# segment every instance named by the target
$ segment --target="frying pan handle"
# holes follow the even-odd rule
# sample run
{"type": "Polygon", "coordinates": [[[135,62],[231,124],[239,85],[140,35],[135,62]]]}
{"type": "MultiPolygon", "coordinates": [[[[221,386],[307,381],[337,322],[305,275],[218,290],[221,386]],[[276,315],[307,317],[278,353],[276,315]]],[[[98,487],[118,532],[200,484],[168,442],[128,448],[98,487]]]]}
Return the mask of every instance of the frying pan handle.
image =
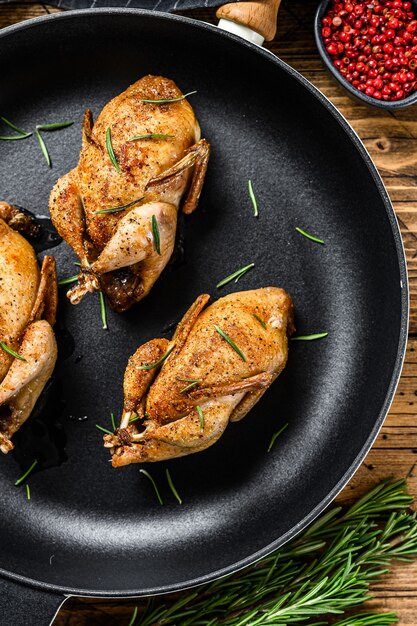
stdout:
{"type": "Polygon", "coordinates": [[[54,593],[21,585],[7,579],[0,578],[0,624],[10,626],[50,626],[60,607],[65,600],[64,596],[54,593]]]}
{"type": "Polygon", "coordinates": [[[230,23],[241,26],[250,31],[253,31],[259,36],[254,38],[249,36],[245,37],[245,29],[240,34],[248,39],[252,39],[256,43],[262,44],[263,40],[270,41],[275,37],[277,26],[277,16],[281,0],[254,0],[256,1],[230,3],[223,5],[217,10],[216,15],[221,21],[219,25],[225,29],[234,32],[239,32],[230,27],[230,23]],[[223,22],[230,22],[228,25],[223,22]]]}

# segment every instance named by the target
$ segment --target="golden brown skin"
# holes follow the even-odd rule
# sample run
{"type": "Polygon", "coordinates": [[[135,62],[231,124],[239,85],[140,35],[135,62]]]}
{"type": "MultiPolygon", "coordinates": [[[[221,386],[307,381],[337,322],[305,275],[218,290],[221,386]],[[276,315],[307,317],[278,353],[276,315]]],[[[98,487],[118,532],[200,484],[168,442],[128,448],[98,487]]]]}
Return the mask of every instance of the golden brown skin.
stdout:
{"type": "Polygon", "coordinates": [[[190,213],[196,208],[202,187],[209,157],[209,144],[200,138],[200,128],[191,106],[187,100],[165,104],[146,103],[142,100],[174,99],[183,95],[173,81],[163,77],[145,76],[107,104],[93,125],[91,111],[86,112],[83,127],[83,143],[78,166],[58,181],[51,193],[50,210],[53,223],[62,237],[68,242],[80,259],[82,265],[78,283],[67,293],[71,302],[76,305],[88,291],[104,290],[114,310],[122,312],[147,295],[171,256],[174,247],[178,209],[181,203],[184,213],[190,213]],[[121,171],[117,171],[109,156],[106,146],[106,129],[111,131],[112,146],[121,171]],[[152,227],[152,215],[157,220],[162,248],[158,254],[152,227]],[[150,138],[128,141],[133,137],[150,134],[171,135],[166,138],[150,138]],[[135,203],[121,211],[101,214],[96,211],[123,206],[130,203],[135,203]]]}
{"type": "Polygon", "coordinates": [[[24,225],[26,231],[28,217],[23,214],[19,216],[17,208],[0,201],[0,340],[26,360],[17,360],[0,347],[0,450],[5,454],[13,448],[11,437],[28,418],[40,394],[53,371],[57,356],[56,342],[52,327],[55,322],[57,303],[57,286],[55,260],[50,255],[44,258],[40,271],[33,248],[14,228],[24,225]]]}
{"type": "Polygon", "coordinates": [[[172,340],[156,339],[142,345],[130,359],[125,374],[124,386],[125,404],[120,427],[114,435],[104,435],[105,446],[111,449],[113,466],[117,467],[133,463],[165,460],[204,450],[217,441],[230,421],[237,421],[243,418],[285,367],[288,353],[288,337],[294,332],[292,299],[283,289],[270,287],[251,291],[235,293],[222,298],[204,310],[210,296],[200,295],[180,323],[172,340]],[[143,370],[139,367],[157,362],[172,346],[173,348],[161,367],[143,370]],[[217,331],[214,326],[218,327],[232,339],[243,354],[244,360],[217,331]],[[201,408],[204,418],[200,417],[197,406],[201,408]]]}

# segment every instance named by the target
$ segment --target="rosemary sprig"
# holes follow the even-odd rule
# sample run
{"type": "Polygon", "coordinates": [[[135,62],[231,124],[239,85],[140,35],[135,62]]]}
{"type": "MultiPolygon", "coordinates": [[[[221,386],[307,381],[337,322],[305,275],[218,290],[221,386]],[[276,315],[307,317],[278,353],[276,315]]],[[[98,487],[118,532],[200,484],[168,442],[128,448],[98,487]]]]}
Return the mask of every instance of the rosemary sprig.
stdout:
{"type": "Polygon", "coordinates": [[[44,156],[48,166],[49,167],[53,166],[52,165],[51,159],[46,145],[39,131],[38,127],[37,126],[35,129],[35,134],[37,138],[42,152],[44,156]]]}
{"type": "Polygon", "coordinates": [[[254,313],[253,316],[262,326],[265,330],[267,330],[267,326],[264,320],[261,319],[258,315],[254,313]]]}
{"type": "Polygon", "coordinates": [[[129,424],[134,422],[140,419],[140,417],[141,416],[137,415],[132,417],[129,419],[129,424]]]}
{"type": "Polygon", "coordinates": [[[170,473],[168,469],[166,469],[166,476],[168,484],[174,496],[180,504],[182,504],[182,500],[178,493],[178,492],[173,483],[170,473]]]}
{"type": "Polygon", "coordinates": [[[157,486],[153,478],[149,472],[143,469],[140,469],[139,472],[145,475],[151,483],[153,486],[156,495],[160,505],[163,506],[164,503],[161,497],[157,486]]]}
{"type": "Polygon", "coordinates": [[[245,274],[255,266],[255,263],[250,263],[250,264],[243,267],[233,273],[222,280],[218,283],[217,282],[216,288],[220,288],[235,279],[235,283],[237,283],[241,277],[245,274]]]}
{"type": "Polygon", "coordinates": [[[0,140],[5,141],[10,141],[23,140],[28,138],[33,135],[31,134],[33,133],[25,133],[27,134],[13,135],[5,135],[0,136],[0,140]]]}
{"type": "Polygon", "coordinates": [[[17,486],[18,486],[25,481],[25,479],[29,476],[36,466],[38,462],[38,461],[36,458],[31,465],[25,473],[15,481],[14,485],[17,486]]]}
{"type": "Polygon", "coordinates": [[[199,405],[197,405],[196,408],[197,411],[199,416],[200,424],[200,428],[203,432],[205,423],[204,420],[204,415],[203,411],[199,405]]]}
{"type": "Polygon", "coordinates": [[[291,341],[310,341],[324,338],[328,336],[328,332],[321,332],[323,333],[318,333],[307,335],[303,335],[291,337],[291,341]]]}
{"type": "Polygon", "coordinates": [[[11,128],[16,131],[21,135],[27,135],[29,136],[33,133],[28,133],[28,132],[20,128],[12,122],[7,119],[3,116],[0,116],[0,118],[3,122],[5,124],[11,128]]]}
{"type": "Polygon", "coordinates": [[[0,346],[4,351],[12,356],[17,359],[22,361],[27,362],[27,359],[23,357],[9,347],[8,347],[6,343],[2,341],[0,341],[0,346]]]}
{"type": "Polygon", "coordinates": [[[269,445],[267,450],[268,454],[274,445],[276,440],[283,431],[288,427],[288,423],[286,423],[276,432],[274,433],[272,437],[269,445]]]}
{"type": "Polygon", "coordinates": [[[64,122],[59,122],[47,124],[36,125],[36,128],[41,131],[53,131],[65,128],[73,125],[75,123],[72,121],[66,121],[64,122]]]}
{"type": "Polygon", "coordinates": [[[119,174],[120,172],[121,174],[121,169],[116,157],[114,151],[112,143],[111,130],[109,126],[106,131],[106,148],[110,159],[113,165],[119,174]]]}
{"type": "Polygon", "coordinates": [[[258,217],[259,215],[257,200],[256,199],[253,188],[252,182],[249,178],[248,183],[248,190],[250,198],[252,202],[254,213],[254,217],[258,217]]]}
{"type": "Polygon", "coordinates": [[[158,224],[157,220],[155,215],[152,215],[152,229],[154,242],[154,246],[157,253],[159,255],[161,254],[160,247],[160,236],[158,224]]]}
{"type": "Polygon", "coordinates": [[[128,626],[134,626],[137,618],[138,611],[138,607],[135,607],[129,623],[128,626]]]}
{"type": "Polygon", "coordinates": [[[174,348],[176,344],[173,344],[160,359],[158,359],[155,363],[148,365],[146,365],[138,366],[139,371],[140,370],[149,370],[154,368],[158,366],[166,360],[166,359],[170,354],[174,348]]]}
{"type": "Polygon", "coordinates": [[[58,286],[61,286],[73,283],[73,282],[77,282],[78,278],[78,275],[74,275],[69,277],[61,279],[58,282],[58,286]]]}
{"type": "Polygon", "coordinates": [[[31,501],[31,492],[30,487],[28,483],[26,483],[26,488],[27,500],[31,501]]]}
{"type": "Polygon", "coordinates": [[[97,429],[107,434],[113,435],[115,433],[103,427],[98,424],[97,424],[95,425],[97,429]]]}
{"type": "Polygon", "coordinates": [[[181,389],[179,393],[184,393],[190,389],[201,383],[201,380],[196,379],[194,380],[190,380],[188,385],[187,385],[182,389],[181,389]]]}
{"type": "MultiPolygon", "coordinates": [[[[114,413],[113,412],[109,415],[111,416],[111,421],[113,429],[113,432],[115,432],[117,428],[117,425],[116,425],[114,413]]],[[[130,424],[130,419],[129,422],[130,424]]]]}
{"type": "Polygon", "coordinates": [[[213,325],[216,331],[219,333],[222,338],[226,340],[229,344],[242,359],[246,362],[247,360],[245,356],[242,351],[238,348],[234,341],[221,329],[216,325],[213,325]]]}
{"type": "Polygon", "coordinates": [[[99,294],[100,306],[100,311],[102,323],[102,327],[104,330],[108,330],[107,319],[106,305],[104,295],[100,290],[99,294]]]}
{"type": "Polygon", "coordinates": [[[174,135],[166,134],[150,133],[152,134],[147,134],[133,137],[128,139],[127,141],[130,142],[146,139],[160,139],[173,138],[176,136],[174,135]]]}
{"type": "Polygon", "coordinates": [[[142,99],[141,102],[146,103],[164,104],[168,103],[172,103],[181,101],[185,99],[189,96],[197,93],[197,91],[193,91],[185,94],[177,98],[167,99],[142,99]]]}
{"type": "MultiPolygon", "coordinates": [[[[245,570],[182,594],[174,600],[159,598],[149,601],[141,617],[141,626],[160,624],[167,626],[218,626],[280,626],[296,624],[327,625],[332,616],[343,613],[346,609],[360,605],[369,598],[369,587],[387,568],[394,559],[409,560],[417,555],[417,515],[406,512],[413,499],[406,493],[404,481],[382,483],[348,510],[336,507],[325,513],[307,530],[274,553],[245,570]]],[[[370,613],[342,619],[336,626],[387,626],[393,623],[393,613],[378,615],[370,613]]]]}
{"type": "Polygon", "coordinates": [[[323,240],[311,235],[305,231],[298,227],[296,227],[295,230],[308,239],[314,242],[324,245],[325,243],[323,240]]]}
{"type": "Polygon", "coordinates": [[[94,211],[94,214],[106,214],[119,212],[136,204],[142,200],[143,200],[145,196],[143,196],[139,198],[134,200],[133,201],[126,204],[113,207],[105,209],[94,211]]]}

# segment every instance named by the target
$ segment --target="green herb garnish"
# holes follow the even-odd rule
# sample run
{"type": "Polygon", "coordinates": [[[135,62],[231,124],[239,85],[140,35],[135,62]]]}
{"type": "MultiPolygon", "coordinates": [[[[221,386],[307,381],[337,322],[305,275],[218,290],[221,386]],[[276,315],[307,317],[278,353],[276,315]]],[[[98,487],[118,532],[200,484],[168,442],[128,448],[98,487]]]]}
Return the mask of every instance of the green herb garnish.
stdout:
{"type": "Polygon", "coordinates": [[[158,255],[160,255],[161,254],[160,249],[160,236],[159,229],[156,217],[155,215],[152,215],[152,229],[155,249],[158,255]]]}
{"type": "Polygon", "coordinates": [[[140,417],[141,416],[137,415],[132,417],[129,419],[129,424],[134,422],[140,419],[140,417]]]}
{"type": "Polygon", "coordinates": [[[265,330],[267,330],[267,326],[265,322],[256,314],[254,312],[253,316],[262,326],[265,330]]]}
{"type": "Polygon", "coordinates": [[[239,279],[251,269],[255,266],[255,263],[250,263],[250,264],[241,268],[225,278],[219,282],[216,286],[216,288],[220,288],[235,279],[236,284],[237,283],[239,279]]]}
{"type": "Polygon", "coordinates": [[[48,167],[52,167],[51,159],[48,150],[44,141],[37,127],[35,129],[35,134],[37,138],[42,152],[44,156],[47,163],[48,167]]]}
{"type": "Polygon", "coordinates": [[[113,429],[113,432],[116,431],[117,428],[115,420],[114,413],[111,413],[111,421],[113,429]]]}
{"type": "Polygon", "coordinates": [[[161,358],[154,363],[149,365],[143,365],[138,367],[139,370],[149,370],[154,368],[161,364],[170,354],[176,345],[174,343],[161,358]]]}
{"type": "Polygon", "coordinates": [[[234,341],[222,330],[216,325],[212,325],[219,334],[220,334],[222,338],[226,340],[229,344],[242,359],[246,362],[247,360],[245,356],[242,351],[238,348],[234,341]]]}
{"type": "Polygon", "coordinates": [[[107,429],[97,424],[95,425],[97,429],[107,434],[113,435],[114,433],[107,429]]]}
{"type": "Polygon", "coordinates": [[[253,205],[254,213],[254,217],[258,217],[259,215],[257,201],[253,190],[253,186],[251,180],[248,180],[248,187],[249,195],[253,205]]]}
{"type": "Polygon", "coordinates": [[[28,483],[26,483],[26,489],[27,499],[30,500],[31,500],[31,494],[30,487],[28,483]]]}
{"type": "Polygon", "coordinates": [[[142,99],[141,101],[145,103],[149,103],[162,104],[178,102],[186,98],[191,95],[192,95],[198,92],[196,91],[192,91],[177,98],[169,99],[142,99]]]}
{"type": "Polygon", "coordinates": [[[121,173],[121,169],[114,152],[112,143],[111,130],[109,126],[106,131],[106,148],[110,159],[113,165],[118,172],[119,173],[121,173]]]}
{"type": "Polygon", "coordinates": [[[52,131],[62,129],[70,126],[74,124],[74,122],[72,121],[68,121],[64,122],[60,122],[48,124],[36,125],[36,129],[43,131],[52,131]]]}
{"type": "Polygon", "coordinates": [[[321,332],[323,333],[319,333],[308,335],[291,337],[291,341],[310,341],[314,340],[321,339],[328,336],[328,332],[321,332]]]}
{"type": "Polygon", "coordinates": [[[162,506],[164,504],[156,484],[153,478],[150,473],[143,469],[140,469],[139,472],[145,475],[152,484],[156,494],[158,500],[160,505],[162,506]]]}
{"type": "Polygon", "coordinates": [[[94,212],[94,214],[106,214],[119,212],[125,209],[130,207],[144,199],[145,195],[135,200],[124,205],[120,205],[118,206],[100,210],[94,212]]]}
{"type": "Polygon", "coordinates": [[[131,619],[128,625],[129,626],[134,626],[137,617],[138,611],[138,607],[135,607],[135,608],[132,615],[131,619]]]}
{"type": "Polygon", "coordinates": [[[100,309],[102,324],[102,328],[106,330],[108,329],[107,322],[107,318],[106,305],[104,295],[100,290],[99,294],[100,304],[100,309]]]}
{"type": "Polygon", "coordinates": [[[24,474],[16,480],[15,485],[15,486],[19,486],[22,482],[24,482],[27,477],[29,476],[36,466],[39,460],[35,459],[32,464],[24,474]]]}
{"type": "Polygon", "coordinates": [[[73,282],[77,282],[78,278],[78,275],[74,275],[66,278],[64,278],[58,281],[58,286],[61,286],[73,283],[73,282]]]}
{"type": "Polygon", "coordinates": [[[177,491],[173,483],[170,473],[168,469],[166,469],[166,476],[168,483],[169,486],[173,494],[179,503],[180,504],[182,504],[182,500],[177,491]]]}
{"type": "Polygon", "coordinates": [[[7,346],[7,344],[1,341],[0,344],[1,348],[6,352],[15,358],[22,361],[27,362],[27,359],[26,359],[14,351],[14,350],[7,346]]]}
{"type": "Polygon", "coordinates": [[[127,141],[130,142],[145,139],[159,139],[174,138],[175,136],[176,135],[162,134],[153,133],[151,134],[147,134],[133,137],[128,139],[127,141]]]}
{"type": "Polygon", "coordinates": [[[281,433],[288,427],[288,423],[286,423],[275,433],[273,435],[271,439],[270,443],[268,447],[267,452],[270,452],[276,440],[281,433]]]}
{"type": "Polygon", "coordinates": [[[297,227],[296,226],[295,230],[308,239],[314,242],[324,245],[325,242],[323,240],[316,237],[297,227]]]}
{"type": "Polygon", "coordinates": [[[28,133],[28,132],[18,127],[18,126],[11,122],[9,120],[2,116],[0,116],[0,119],[8,126],[19,133],[20,135],[25,136],[29,136],[33,133],[28,133]]]}
{"type": "Polygon", "coordinates": [[[28,133],[24,135],[21,134],[21,135],[0,136],[0,140],[5,141],[11,141],[27,139],[28,137],[32,136],[32,133],[28,133]]]}
{"type": "Polygon", "coordinates": [[[182,389],[181,389],[179,393],[184,393],[195,386],[201,383],[201,380],[200,380],[194,379],[196,380],[190,380],[188,385],[187,385],[182,389]]]}
{"type": "Polygon", "coordinates": [[[204,415],[203,411],[199,405],[197,405],[196,408],[197,411],[199,416],[200,424],[200,429],[203,430],[204,430],[204,415]]]}

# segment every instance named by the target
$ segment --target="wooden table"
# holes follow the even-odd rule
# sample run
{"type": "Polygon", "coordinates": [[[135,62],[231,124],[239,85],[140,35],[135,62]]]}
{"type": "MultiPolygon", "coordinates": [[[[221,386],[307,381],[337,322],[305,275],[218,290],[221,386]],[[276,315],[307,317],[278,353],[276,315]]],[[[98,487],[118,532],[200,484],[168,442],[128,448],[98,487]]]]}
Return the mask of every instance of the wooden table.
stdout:
{"type": "MultiPolygon", "coordinates": [[[[407,476],[410,492],[417,498],[417,258],[417,106],[394,113],[369,108],[350,99],[325,71],[315,47],[313,36],[313,13],[318,0],[284,0],[280,12],[278,33],[275,41],[268,45],[271,50],[300,72],[323,92],[339,109],[358,133],[380,171],[392,200],[399,220],[406,249],[410,281],[411,309],[408,350],[401,380],[389,415],[375,444],[357,473],[339,497],[338,501],[347,501],[361,494],[381,479],[390,475],[400,478],[407,476]]],[[[368,609],[396,611],[399,616],[399,624],[417,626],[417,561],[412,565],[397,564],[391,573],[373,587],[375,599],[368,603],[368,609]]],[[[99,601],[70,599],[54,621],[54,626],[92,626],[128,623],[135,603],[131,601],[99,601]]],[[[43,4],[19,3],[0,5],[0,27],[58,10],[43,4]]],[[[191,17],[215,23],[214,11],[198,10],[187,13],[191,17]]]]}

